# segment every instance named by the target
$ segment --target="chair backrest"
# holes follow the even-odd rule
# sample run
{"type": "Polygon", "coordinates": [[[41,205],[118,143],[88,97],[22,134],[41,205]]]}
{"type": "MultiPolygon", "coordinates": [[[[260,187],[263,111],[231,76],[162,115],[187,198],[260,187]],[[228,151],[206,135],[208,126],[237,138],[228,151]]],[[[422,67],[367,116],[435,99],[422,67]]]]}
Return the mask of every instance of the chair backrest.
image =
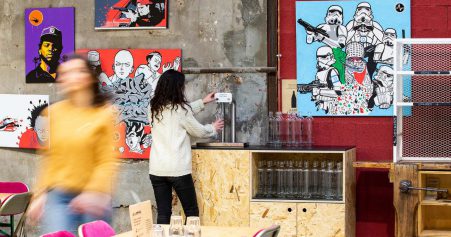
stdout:
{"type": "Polygon", "coordinates": [[[28,186],[25,184],[21,182],[0,182],[0,193],[21,193],[28,192],[29,190],[28,186]]]}
{"type": "Polygon", "coordinates": [[[100,220],[79,225],[78,232],[79,237],[110,237],[115,235],[115,231],[114,230],[109,224],[104,221],[100,220]]]}
{"type": "Polygon", "coordinates": [[[31,199],[32,193],[30,192],[24,192],[26,193],[22,193],[14,194],[10,196],[1,204],[0,209],[0,216],[10,215],[14,215],[22,213],[25,211],[31,199]]]}
{"type": "Polygon", "coordinates": [[[56,231],[58,232],[54,232],[42,235],[39,237],[76,237],[75,235],[70,232],[66,231],[56,231]]]}
{"type": "Polygon", "coordinates": [[[280,225],[273,225],[260,231],[256,233],[255,237],[277,237],[279,233],[280,229],[280,225]]]}

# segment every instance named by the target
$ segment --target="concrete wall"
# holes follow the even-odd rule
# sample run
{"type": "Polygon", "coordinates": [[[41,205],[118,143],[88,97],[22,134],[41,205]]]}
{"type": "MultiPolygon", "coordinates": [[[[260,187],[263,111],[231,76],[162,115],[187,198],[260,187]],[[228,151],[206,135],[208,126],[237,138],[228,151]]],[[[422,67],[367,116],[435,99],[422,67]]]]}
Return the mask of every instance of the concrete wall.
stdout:
{"type": "MultiPolygon", "coordinates": [[[[51,84],[38,85],[34,84],[25,84],[24,45],[24,8],[41,7],[55,7],[74,6],[76,10],[76,48],[183,48],[183,67],[261,66],[266,66],[267,53],[266,40],[266,0],[170,0],[169,30],[105,31],[94,31],[94,1],[58,0],[1,0],[0,5],[0,12],[2,16],[0,23],[0,68],[1,76],[0,93],[23,94],[49,94],[52,102],[58,99],[56,86],[51,84]]],[[[190,100],[201,97],[211,90],[233,91],[238,104],[237,115],[237,139],[255,144],[261,143],[262,135],[267,133],[264,129],[266,109],[266,74],[247,74],[233,75],[218,74],[214,75],[189,75],[187,85],[187,96],[190,100]]],[[[155,199],[147,173],[148,162],[144,160],[122,160],[122,167],[114,202],[115,212],[114,227],[120,232],[130,229],[127,206],[139,200],[155,199]]],[[[38,156],[31,150],[0,148],[0,181],[21,180],[33,187],[38,156]]],[[[215,118],[210,114],[216,110],[216,105],[209,105],[205,112],[198,117],[202,122],[210,122],[215,118]]],[[[29,236],[36,236],[37,228],[32,228],[29,236]]]]}

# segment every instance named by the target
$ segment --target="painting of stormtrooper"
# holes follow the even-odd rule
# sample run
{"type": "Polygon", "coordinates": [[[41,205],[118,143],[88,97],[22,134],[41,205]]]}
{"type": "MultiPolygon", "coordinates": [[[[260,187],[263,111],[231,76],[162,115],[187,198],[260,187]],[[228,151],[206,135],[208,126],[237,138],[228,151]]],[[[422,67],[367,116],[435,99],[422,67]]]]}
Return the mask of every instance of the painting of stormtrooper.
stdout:
{"type": "Polygon", "coordinates": [[[94,50],[84,49],[76,52],[86,55],[93,69],[99,78],[101,91],[109,94],[118,112],[116,124],[117,128],[116,143],[117,141],[117,148],[121,155],[121,158],[130,158],[145,159],[149,158],[150,148],[152,142],[151,133],[151,128],[149,120],[149,111],[150,101],[153,96],[157,83],[161,74],[165,71],[171,69],[181,71],[181,49],[100,49],[94,50]]]}
{"type": "Polygon", "coordinates": [[[37,149],[45,147],[49,138],[48,123],[48,114],[44,110],[48,107],[49,99],[49,95],[24,95],[0,94],[0,107],[2,108],[0,111],[0,147],[5,147],[26,148],[37,149]]]}
{"type": "Polygon", "coordinates": [[[95,0],[95,29],[103,29],[101,30],[110,29],[167,29],[168,7],[168,0],[95,0]]]}
{"type": "Polygon", "coordinates": [[[393,116],[393,72],[394,42],[396,38],[410,37],[411,22],[410,17],[410,0],[388,0],[380,1],[376,0],[360,1],[352,0],[350,1],[296,1],[296,36],[297,58],[297,95],[298,110],[303,114],[310,114],[314,116],[393,116]]]}

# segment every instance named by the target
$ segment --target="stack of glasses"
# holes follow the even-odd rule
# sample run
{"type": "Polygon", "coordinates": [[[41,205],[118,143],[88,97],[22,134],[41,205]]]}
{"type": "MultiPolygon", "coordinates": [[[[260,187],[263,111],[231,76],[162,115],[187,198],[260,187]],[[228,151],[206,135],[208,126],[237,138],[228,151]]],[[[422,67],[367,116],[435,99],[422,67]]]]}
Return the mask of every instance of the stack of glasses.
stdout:
{"type": "Polygon", "coordinates": [[[281,199],[324,200],[342,200],[343,186],[343,171],[342,162],[310,160],[259,160],[257,170],[258,174],[256,198],[281,199]]]}

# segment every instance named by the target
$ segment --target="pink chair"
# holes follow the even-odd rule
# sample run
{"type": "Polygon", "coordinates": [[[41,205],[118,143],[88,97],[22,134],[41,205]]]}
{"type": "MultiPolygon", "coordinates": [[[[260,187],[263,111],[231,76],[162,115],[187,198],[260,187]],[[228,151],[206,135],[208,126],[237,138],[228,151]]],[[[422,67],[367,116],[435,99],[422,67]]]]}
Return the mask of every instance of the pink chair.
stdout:
{"type": "Polygon", "coordinates": [[[258,231],[253,237],[277,237],[279,233],[280,229],[280,225],[273,225],[269,227],[258,231]]]}
{"type": "Polygon", "coordinates": [[[70,232],[66,231],[56,231],[58,232],[54,232],[42,235],[39,237],[76,237],[75,235],[70,232]]]}
{"type": "Polygon", "coordinates": [[[115,235],[115,231],[114,230],[109,224],[104,221],[100,220],[79,225],[78,232],[79,237],[110,237],[115,235]]]}
{"type": "MultiPolygon", "coordinates": [[[[0,223],[0,227],[6,227],[10,228],[10,234],[9,234],[2,230],[0,230],[0,235],[12,236],[14,232],[14,216],[25,212],[27,208],[30,201],[32,195],[29,191],[28,186],[23,183],[19,182],[0,182],[0,193],[4,195],[1,201],[0,199],[0,216],[10,216],[10,221],[6,223],[0,223]]],[[[18,228],[20,228],[24,221],[24,217],[23,215],[20,221],[19,220],[18,228]]]]}

